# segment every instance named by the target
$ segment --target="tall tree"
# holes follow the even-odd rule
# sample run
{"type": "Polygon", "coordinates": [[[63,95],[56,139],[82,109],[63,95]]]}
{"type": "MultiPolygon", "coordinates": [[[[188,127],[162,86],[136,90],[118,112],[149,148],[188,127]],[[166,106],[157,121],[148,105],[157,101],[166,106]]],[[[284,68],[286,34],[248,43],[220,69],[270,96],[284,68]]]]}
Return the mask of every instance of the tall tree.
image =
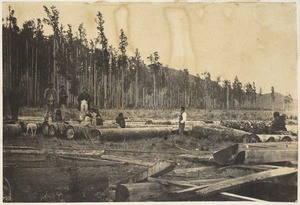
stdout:
{"type": "MultiPolygon", "coordinates": [[[[107,102],[107,81],[108,69],[107,61],[109,61],[108,44],[108,40],[104,32],[104,24],[105,22],[103,16],[101,12],[99,12],[97,13],[97,17],[95,20],[97,24],[98,36],[96,39],[96,43],[100,43],[101,47],[102,45],[101,52],[98,53],[101,55],[101,56],[98,62],[98,63],[100,70],[98,70],[98,73],[102,76],[101,79],[104,90],[102,99],[104,107],[106,108],[107,102]]],[[[100,84],[97,87],[99,91],[101,89],[98,87],[100,84]]]]}
{"type": "Polygon", "coordinates": [[[271,94],[272,106],[272,110],[276,109],[275,108],[275,91],[274,86],[271,86],[271,94]]]}
{"type": "Polygon", "coordinates": [[[120,40],[119,45],[119,49],[121,53],[120,57],[119,58],[119,65],[121,69],[121,89],[122,93],[121,102],[121,107],[124,108],[126,99],[125,98],[125,76],[127,72],[128,64],[128,58],[126,54],[126,48],[128,45],[127,38],[123,30],[124,29],[121,29],[119,38],[120,40]]]}
{"type": "Polygon", "coordinates": [[[53,30],[53,71],[51,76],[50,77],[50,81],[53,81],[54,84],[56,89],[58,88],[58,81],[59,77],[57,74],[56,55],[57,50],[58,48],[59,30],[59,13],[55,6],[54,5],[50,7],[50,10],[48,7],[44,6],[43,7],[47,15],[48,19],[44,18],[43,20],[46,24],[51,26],[53,30]]]}

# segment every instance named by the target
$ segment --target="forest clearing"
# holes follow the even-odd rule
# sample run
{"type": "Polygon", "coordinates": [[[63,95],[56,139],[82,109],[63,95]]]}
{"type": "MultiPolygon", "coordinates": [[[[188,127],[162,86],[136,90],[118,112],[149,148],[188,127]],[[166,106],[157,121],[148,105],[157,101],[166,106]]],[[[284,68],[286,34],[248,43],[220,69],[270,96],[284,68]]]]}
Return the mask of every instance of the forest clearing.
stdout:
{"type": "MultiPolygon", "coordinates": [[[[21,132],[14,136],[8,134],[4,135],[3,144],[4,157],[3,161],[4,171],[4,201],[21,202],[99,202],[138,201],[225,201],[229,200],[248,201],[283,201],[288,202],[297,200],[297,163],[298,150],[297,145],[298,123],[296,113],[284,113],[291,118],[286,120],[287,132],[284,136],[290,136],[293,141],[287,140],[272,142],[262,138],[264,142],[253,141],[237,138],[244,135],[245,131],[237,131],[220,125],[220,119],[237,122],[246,121],[254,123],[262,120],[268,124],[272,119],[272,111],[229,111],[187,110],[188,118],[184,135],[178,136],[177,110],[123,110],[127,128],[118,128],[115,124],[114,119],[120,110],[100,110],[101,115],[104,120],[103,126],[96,126],[99,131],[109,128],[112,132],[135,130],[170,128],[170,132],[158,132],[143,136],[136,134],[124,134],[112,140],[108,138],[117,136],[111,133],[104,139],[90,138],[81,133],[70,139],[60,135],[44,135],[41,130],[36,136],[31,136],[21,132]],[[255,153],[253,158],[245,158],[243,162],[224,160],[227,154],[222,154],[222,150],[231,149],[230,153],[238,155],[240,151],[235,150],[238,144],[238,150],[247,149],[246,153],[255,153]],[[235,179],[230,188],[226,187],[222,182],[235,179]]],[[[39,122],[43,120],[43,109],[22,108],[19,117],[19,121],[26,122],[39,122]]],[[[71,109],[67,109],[71,116],[78,116],[79,111],[71,109]]],[[[10,124],[4,124],[4,129],[10,124]]],[[[235,155],[234,159],[240,158],[235,155]]]]}
{"type": "Polygon", "coordinates": [[[85,2],[4,2],[2,23],[3,127],[3,202],[116,202],[177,201],[215,201],[294,202],[298,200],[298,119],[296,25],[296,3],[241,3],[231,2],[218,4],[201,2],[189,3],[180,1],[171,3],[95,2],[90,4],[85,2]]]}

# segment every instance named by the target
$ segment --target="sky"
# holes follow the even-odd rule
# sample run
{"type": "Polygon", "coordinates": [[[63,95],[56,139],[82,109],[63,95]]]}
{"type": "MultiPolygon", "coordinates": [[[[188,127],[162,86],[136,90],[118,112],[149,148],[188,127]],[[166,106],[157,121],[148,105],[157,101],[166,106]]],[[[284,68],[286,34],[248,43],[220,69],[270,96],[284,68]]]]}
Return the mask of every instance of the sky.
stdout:
{"type": "MultiPolygon", "coordinates": [[[[104,31],[108,40],[108,44],[118,48],[120,29],[124,30],[128,40],[127,55],[133,55],[137,47],[140,52],[143,60],[148,64],[147,57],[156,50],[161,58],[160,63],[176,69],[188,69],[191,75],[201,74],[206,71],[210,73],[213,80],[220,76],[222,80],[229,79],[232,83],[236,75],[243,84],[255,82],[257,90],[261,87],[263,93],[270,93],[273,85],[276,91],[284,95],[289,93],[296,99],[298,95],[297,84],[297,61],[297,6],[295,2],[266,2],[262,3],[224,2],[211,3],[205,2],[122,2],[99,2],[95,3],[81,2],[64,3],[60,2],[12,2],[3,2],[2,7],[2,16],[6,17],[9,5],[14,9],[20,28],[25,21],[40,18],[47,18],[42,5],[49,7],[54,4],[60,13],[60,22],[67,30],[67,25],[71,23],[74,33],[81,22],[87,31],[87,39],[94,39],[97,35],[95,19],[99,10],[105,19],[104,31]]],[[[49,25],[44,25],[45,33],[49,35],[52,31],[49,25]]]]}

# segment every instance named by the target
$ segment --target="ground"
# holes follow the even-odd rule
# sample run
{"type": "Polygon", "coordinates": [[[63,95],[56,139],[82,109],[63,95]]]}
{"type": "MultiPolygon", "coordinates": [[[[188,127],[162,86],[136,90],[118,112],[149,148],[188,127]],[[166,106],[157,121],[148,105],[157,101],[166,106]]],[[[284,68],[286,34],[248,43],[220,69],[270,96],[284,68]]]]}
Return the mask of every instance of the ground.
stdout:
{"type": "MultiPolygon", "coordinates": [[[[91,141],[84,139],[74,139],[70,140],[54,137],[49,137],[40,135],[33,137],[25,135],[19,136],[15,138],[6,138],[4,135],[3,146],[6,147],[10,146],[29,147],[55,149],[66,149],[105,150],[105,154],[139,160],[146,162],[153,163],[160,161],[167,161],[176,164],[176,169],[199,167],[209,167],[200,172],[175,174],[172,172],[164,175],[163,178],[176,180],[199,179],[220,178],[225,176],[216,174],[218,167],[184,160],[180,155],[185,154],[204,156],[211,154],[214,152],[232,145],[232,142],[215,142],[200,137],[202,136],[189,135],[179,136],[174,134],[164,138],[157,137],[138,140],[132,140],[117,142],[91,141]]],[[[60,167],[64,164],[71,167],[97,167],[96,172],[101,173],[101,176],[108,176],[109,188],[102,192],[98,192],[92,196],[86,196],[87,194],[79,193],[77,198],[69,194],[71,188],[63,186],[57,191],[50,193],[46,191],[29,197],[18,195],[18,201],[44,201],[48,202],[79,201],[113,201],[112,191],[118,182],[139,172],[145,169],[145,166],[135,165],[130,163],[120,164],[117,163],[105,166],[98,165],[95,163],[88,165],[83,162],[75,162],[73,160],[54,157],[47,159],[50,164],[53,162],[55,166],[60,167]]],[[[202,121],[211,120],[217,122],[222,119],[245,120],[259,120],[270,121],[272,118],[272,111],[216,111],[194,110],[187,110],[189,121],[202,121]]],[[[148,120],[165,120],[175,123],[179,110],[122,110],[128,121],[140,121],[145,122],[148,120]]],[[[20,117],[39,117],[43,116],[43,110],[35,108],[22,108],[20,117]]],[[[121,110],[102,110],[100,112],[103,119],[107,121],[113,121],[121,110]]],[[[297,122],[297,113],[291,112],[284,113],[294,122],[297,122]]],[[[69,109],[67,117],[75,119],[79,111],[69,109]]],[[[297,130],[297,125],[292,125],[289,129],[297,130]]],[[[88,174],[94,173],[90,169],[88,174]]],[[[11,161],[19,161],[15,159],[11,161]]]]}

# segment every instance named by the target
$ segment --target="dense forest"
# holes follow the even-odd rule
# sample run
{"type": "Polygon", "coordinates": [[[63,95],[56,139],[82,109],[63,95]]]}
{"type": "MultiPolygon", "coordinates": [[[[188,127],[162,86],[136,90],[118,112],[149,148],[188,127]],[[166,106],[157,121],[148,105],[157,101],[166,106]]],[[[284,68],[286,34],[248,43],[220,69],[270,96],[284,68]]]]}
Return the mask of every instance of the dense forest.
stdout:
{"type": "MultiPolygon", "coordinates": [[[[19,28],[13,9],[9,7],[9,16],[2,18],[3,52],[3,85],[4,91],[18,89],[22,91],[22,106],[42,106],[43,100],[43,93],[49,82],[53,82],[57,91],[61,85],[65,85],[69,96],[68,101],[68,106],[74,106],[78,95],[83,87],[87,87],[93,101],[93,106],[106,109],[115,108],[177,108],[183,105],[189,108],[214,109],[236,109],[251,108],[257,109],[257,103],[262,95],[262,89],[257,90],[255,82],[249,82],[243,85],[236,76],[234,80],[212,80],[210,73],[204,72],[195,76],[189,74],[188,68],[181,68],[173,69],[163,65],[158,52],[151,53],[145,60],[141,59],[138,47],[134,56],[127,56],[126,49],[128,45],[127,36],[121,28],[119,35],[119,47],[115,48],[109,44],[109,40],[105,34],[105,21],[100,11],[95,17],[98,33],[97,39],[86,39],[86,30],[81,23],[76,30],[70,25],[62,25],[59,21],[59,12],[55,6],[49,7],[43,6],[47,15],[47,19],[28,20],[19,28]],[[50,25],[54,32],[49,36],[44,35],[43,25],[50,25]]],[[[286,95],[283,104],[290,104],[293,100],[291,95],[286,95]]],[[[272,103],[276,101],[274,87],[270,87],[272,103]]]]}

